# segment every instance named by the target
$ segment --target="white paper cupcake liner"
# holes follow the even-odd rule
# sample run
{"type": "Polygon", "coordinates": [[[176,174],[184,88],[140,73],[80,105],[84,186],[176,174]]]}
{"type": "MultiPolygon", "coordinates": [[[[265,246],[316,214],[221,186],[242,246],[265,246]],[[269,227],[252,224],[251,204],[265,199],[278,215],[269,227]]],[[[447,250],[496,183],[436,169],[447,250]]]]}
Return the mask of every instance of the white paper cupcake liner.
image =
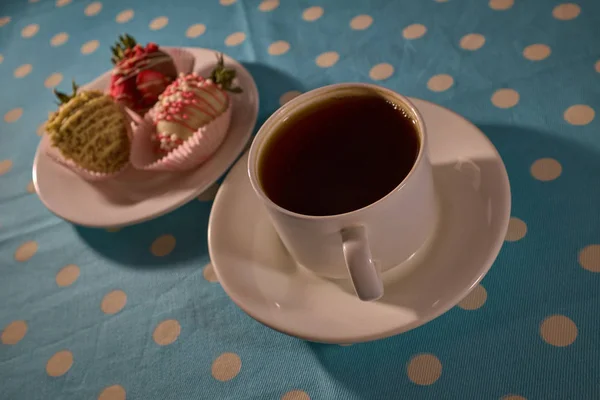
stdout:
{"type": "MultiPolygon", "coordinates": [[[[88,181],[96,182],[109,180],[114,178],[121,174],[131,167],[131,165],[128,161],[120,170],[112,173],[102,173],[89,170],[81,167],[71,160],[64,157],[60,151],[60,150],[52,146],[51,142],[48,137],[46,150],[46,154],[56,162],[65,167],[71,170],[84,179],[88,181]]],[[[119,106],[125,114],[127,122],[126,126],[127,128],[127,135],[131,143],[133,136],[132,115],[138,115],[134,112],[126,108],[119,104],[119,106]]]]}
{"type": "Polygon", "coordinates": [[[202,127],[179,146],[163,156],[155,152],[154,144],[150,138],[157,132],[148,115],[143,123],[139,123],[134,132],[130,160],[134,168],[149,171],[184,171],[199,166],[211,157],[221,145],[227,133],[231,119],[233,103],[230,103],[228,108],[223,113],[210,123],[202,127]]]}

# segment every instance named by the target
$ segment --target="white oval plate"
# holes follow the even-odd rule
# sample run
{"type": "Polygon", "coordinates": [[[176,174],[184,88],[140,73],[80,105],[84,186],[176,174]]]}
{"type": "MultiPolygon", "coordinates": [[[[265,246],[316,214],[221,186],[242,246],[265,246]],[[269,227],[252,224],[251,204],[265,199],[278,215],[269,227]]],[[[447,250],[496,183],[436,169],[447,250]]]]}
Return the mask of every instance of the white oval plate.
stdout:
{"type": "Polygon", "coordinates": [[[311,341],[342,344],[373,340],[401,333],[422,325],[447,311],[463,299],[486,274],[500,251],[509,223],[511,202],[509,180],[503,163],[493,144],[472,124],[453,112],[425,101],[412,99],[423,116],[429,133],[430,157],[433,166],[436,189],[441,205],[441,218],[436,234],[428,248],[410,260],[412,272],[402,277],[393,269],[383,274],[385,295],[377,302],[363,302],[358,299],[348,281],[332,281],[320,278],[308,271],[295,265],[279,240],[263,207],[251,187],[247,172],[247,154],[239,160],[220,187],[211,212],[208,235],[210,256],[218,278],[225,291],[237,305],[255,319],[276,330],[311,341]]]}
{"type": "MultiPolygon", "coordinates": [[[[240,63],[225,55],[225,64],[236,69],[239,85],[245,90],[242,94],[233,96],[234,102],[233,114],[229,131],[223,143],[214,155],[197,169],[180,173],[150,172],[130,170],[110,181],[93,183],[84,180],[74,173],[50,159],[42,149],[47,145],[48,135],[44,135],[36,152],[33,167],[33,181],[37,192],[44,205],[59,217],[79,225],[93,227],[120,227],[146,221],[169,212],[193,199],[209,187],[229,168],[244,149],[252,133],[257,119],[259,104],[258,90],[252,76],[240,63]]],[[[198,48],[183,48],[195,56],[194,71],[207,77],[216,62],[216,51],[198,48]]],[[[110,81],[110,70],[82,88],[106,90],[110,81]]]]}

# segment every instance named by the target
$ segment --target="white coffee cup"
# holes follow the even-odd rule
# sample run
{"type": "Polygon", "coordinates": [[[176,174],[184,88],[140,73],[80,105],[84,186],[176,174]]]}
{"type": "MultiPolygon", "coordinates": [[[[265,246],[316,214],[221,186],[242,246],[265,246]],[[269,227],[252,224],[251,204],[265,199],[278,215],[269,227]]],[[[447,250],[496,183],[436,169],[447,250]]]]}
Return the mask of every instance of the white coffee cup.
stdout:
{"type": "MultiPolygon", "coordinates": [[[[252,187],[265,206],[271,220],[284,245],[297,263],[319,275],[330,278],[350,278],[359,298],[366,301],[378,300],[384,293],[380,272],[403,264],[424,246],[435,230],[438,210],[436,203],[431,165],[428,157],[426,128],[422,118],[413,104],[406,98],[388,89],[373,84],[346,83],[327,86],[302,94],[284,105],[265,122],[257,134],[250,149],[248,171],[252,187]],[[331,97],[366,95],[375,93],[402,108],[415,121],[420,144],[417,158],[410,172],[394,190],[379,200],[363,208],[343,214],[327,216],[312,216],[299,214],[285,209],[274,203],[265,193],[261,185],[258,173],[258,166],[266,142],[276,132],[279,125],[289,117],[307,107],[331,97]]],[[[368,135],[365,135],[365,146],[368,146],[368,135]]]]}

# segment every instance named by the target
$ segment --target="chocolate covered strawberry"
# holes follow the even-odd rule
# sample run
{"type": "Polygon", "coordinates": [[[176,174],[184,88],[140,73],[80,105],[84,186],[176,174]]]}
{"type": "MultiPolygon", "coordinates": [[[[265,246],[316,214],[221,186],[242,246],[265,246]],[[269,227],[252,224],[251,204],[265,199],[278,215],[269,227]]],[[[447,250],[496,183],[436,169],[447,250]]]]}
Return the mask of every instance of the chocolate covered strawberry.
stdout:
{"type": "Polygon", "coordinates": [[[163,93],[167,86],[171,83],[171,79],[169,79],[159,72],[151,70],[143,70],[136,76],[136,86],[142,97],[141,101],[145,107],[151,107],[156,103],[161,93],[163,93]]]}
{"type": "Polygon", "coordinates": [[[137,101],[136,94],[137,96],[136,83],[134,79],[123,80],[119,75],[111,75],[110,93],[111,97],[116,101],[129,108],[133,109],[137,101]]]}
{"type": "Polygon", "coordinates": [[[144,47],[137,43],[134,38],[126,34],[119,36],[118,42],[111,48],[114,67],[111,78],[110,93],[114,99],[137,112],[143,114],[157,102],[159,96],[164,90],[177,76],[178,71],[172,58],[153,43],[149,43],[144,47]]]}

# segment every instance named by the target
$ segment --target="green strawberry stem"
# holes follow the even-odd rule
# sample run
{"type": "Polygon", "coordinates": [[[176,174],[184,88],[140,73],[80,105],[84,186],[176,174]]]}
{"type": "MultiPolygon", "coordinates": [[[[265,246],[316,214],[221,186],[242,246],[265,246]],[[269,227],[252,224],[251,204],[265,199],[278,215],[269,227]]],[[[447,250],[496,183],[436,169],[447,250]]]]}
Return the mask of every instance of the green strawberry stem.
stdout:
{"type": "Polygon", "coordinates": [[[210,78],[214,83],[220,85],[225,90],[234,93],[242,93],[243,89],[237,86],[233,86],[233,81],[236,76],[236,70],[230,68],[226,68],[224,64],[223,54],[218,52],[217,57],[217,65],[211,73],[210,78]]]}
{"type": "Polygon", "coordinates": [[[59,105],[68,103],[69,101],[77,95],[78,86],[75,82],[73,79],[72,84],[72,94],[67,94],[60,92],[53,88],[53,92],[58,99],[59,101],[59,105]]]}
{"type": "Polygon", "coordinates": [[[113,47],[111,45],[111,51],[113,55],[111,59],[112,63],[116,64],[125,58],[125,50],[129,49],[133,49],[137,44],[136,40],[128,34],[119,35],[118,40],[113,47]]]}

